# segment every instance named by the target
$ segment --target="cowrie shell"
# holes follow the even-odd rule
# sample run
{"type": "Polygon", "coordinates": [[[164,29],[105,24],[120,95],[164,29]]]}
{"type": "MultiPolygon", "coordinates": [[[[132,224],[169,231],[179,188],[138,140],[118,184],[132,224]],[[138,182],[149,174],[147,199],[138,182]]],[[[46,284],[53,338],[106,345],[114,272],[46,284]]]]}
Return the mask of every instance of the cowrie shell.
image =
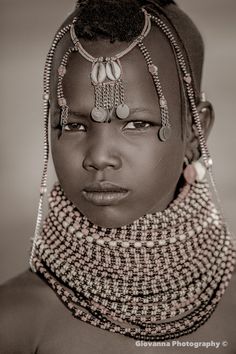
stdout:
{"type": "Polygon", "coordinates": [[[115,81],[116,80],[114,75],[113,74],[111,66],[112,65],[108,62],[107,64],[106,62],[106,72],[107,76],[111,81],[115,81]]]}
{"type": "Polygon", "coordinates": [[[121,76],[121,69],[119,65],[115,62],[113,61],[106,63],[106,73],[108,78],[112,81],[118,80],[121,76]]]}
{"type": "Polygon", "coordinates": [[[91,79],[94,84],[96,84],[104,82],[106,78],[106,72],[104,64],[102,63],[96,62],[98,63],[95,63],[92,69],[91,74],[91,79]]]}
{"type": "Polygon", "coordinates": [[[121,69],[120,65],[113,61],[111,63],[112,68],[114,72],[115,78],[118,80],[121,76],[121,69]]]}
{"type": "Polygon", "coordinates": [[[99,63],[98,78],[98,82],[101,83],[104,81],[105,81],[106,77],[106,73],[105,66],[103,63],[99,63]]]}
{"type": "Polygon", "coordinates": [[[92,82],[96,84],[98,83],[97,76],[98,69],[99,63],[95,63],[92,69],[91,74],[91,78],[92,82]]]}

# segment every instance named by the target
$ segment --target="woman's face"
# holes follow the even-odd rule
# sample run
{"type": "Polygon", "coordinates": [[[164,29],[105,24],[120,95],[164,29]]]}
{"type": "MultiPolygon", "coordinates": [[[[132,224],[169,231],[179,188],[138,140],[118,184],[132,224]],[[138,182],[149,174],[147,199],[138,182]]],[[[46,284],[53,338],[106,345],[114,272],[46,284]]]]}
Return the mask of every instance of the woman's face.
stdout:
{"type": "MultiPolygon", "coordinates": [[[[180,93],[176,65],[169,46],[158,32],[152,31],[146,43],[155,64],[159,67],[160,77],[168,103],[172,132],[171,138],[165,142],[160,141],[157,134],[161,125],[158,99],[155,88],[143,57],[138,47],[121,59],[126,100],[131,112],[129,117],[124,120],[119,120],[113,111],[110,123],[98,123],[91,120],[90,113],[94,105],[94,91],[90,79],[91,64],[85,60],[78,54],[72,55],[69,61],[65,78],[63,83],[64,91],[70,110],[68,124],[63,132],[58,124],[60,119],[59,109],[54,99],[52,114],[52,154],[57,175],[61,185],[67,196],[88,219],[98,225],[105,227],[118,227],[132,222],[145,214],[163,210],[173,200],[177,184],[182,170],[184,154],[184,143],[182,135],[180,93]]],[[[82,43],[93,56],[111,56],[127,47],[127,43],[113,44],[103,41],[82,43]]]]}

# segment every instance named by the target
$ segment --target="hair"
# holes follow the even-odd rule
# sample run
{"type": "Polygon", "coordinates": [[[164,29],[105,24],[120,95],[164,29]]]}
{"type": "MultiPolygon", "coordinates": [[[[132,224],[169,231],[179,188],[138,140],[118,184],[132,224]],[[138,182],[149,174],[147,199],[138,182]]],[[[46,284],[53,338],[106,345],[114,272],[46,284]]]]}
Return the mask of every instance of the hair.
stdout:
{"type": "Polygon", "coordinates": [[[131,41],[141,33],[144,25],[144,17],[141,8],[144,7],[154,15],[161,15],[164,19],[174,31],[187,60],[194,80],[194,85],[196,96],[199,96],[201,81],[204,56],[204,46],[202,38],[198,30],[192,21],[177,5],[175,1],[171,0],[78,0],[74,14],[77,18],[75,25],[75,31],[78,38],[82,38],[86,40],[93,41],[100,39],[106,39],[113,43],[116,41],[131,41]]]}
{"type": "MultiPolygon", "coordinates": [[[[78,17],[75,27],[77,37],[92,41],[99,39],[109,39],[112,44],[116,41],[127,42],[131,41],[141,33],[144,23],[144,17],[141,8],[147,2],[140,0],[97,0],[84,0],[77,2],[77,11],[76,16],[78,17]],[[132,18],[132,26],[130,25],[132,18]]],[[[158,0],[157,3],[161,6],[165,6],[171,3],[175,3],[171,0],[158,0]]]]}

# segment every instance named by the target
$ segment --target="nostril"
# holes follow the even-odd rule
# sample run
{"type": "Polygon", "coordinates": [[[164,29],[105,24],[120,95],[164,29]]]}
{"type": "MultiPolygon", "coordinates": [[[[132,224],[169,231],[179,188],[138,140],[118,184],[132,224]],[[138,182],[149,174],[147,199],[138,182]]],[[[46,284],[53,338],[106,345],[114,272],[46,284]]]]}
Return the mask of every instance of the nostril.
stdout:
{"type": "Polygon", "coordinates": [[[89,171],[94,170],[100,170],[102,171],[106,169],[117,169],[121,168],[122,164],[122,162],[120,156],[106,152],[108,153],[102,153],[98,151],[93,151],[92,153],[90,150],[90,153],[86,155],[83,161],[83,168],[89,171]]]}

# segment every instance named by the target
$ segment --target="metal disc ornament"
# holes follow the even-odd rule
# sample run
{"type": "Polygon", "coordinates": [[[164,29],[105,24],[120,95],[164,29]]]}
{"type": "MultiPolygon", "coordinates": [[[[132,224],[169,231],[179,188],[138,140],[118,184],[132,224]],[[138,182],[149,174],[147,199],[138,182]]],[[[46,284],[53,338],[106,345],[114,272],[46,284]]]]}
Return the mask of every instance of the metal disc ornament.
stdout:
{"type": "Polygon", "coordinates": [[[170,138],[171,132],[171,128],[168,126],[162,126],[159,130],[158,135],[160,139],[160,140],[164,142],[170,138]]]}
{"type": "Polygon", "coordinates": [[[116,114],[119,119],[125,119],[129,116],[130,112],[130,111],[129,107],[125,104],[120,104],[116,109],[116,114]]]}
{"type": "Polygon", "coordinates": [[[102,123],[106,121],[107,119],[107,111],[101,107],[97,108],[98,107],[94,107],[91,113],[91,115],[92,119],[96,122],[102,123]]]}

